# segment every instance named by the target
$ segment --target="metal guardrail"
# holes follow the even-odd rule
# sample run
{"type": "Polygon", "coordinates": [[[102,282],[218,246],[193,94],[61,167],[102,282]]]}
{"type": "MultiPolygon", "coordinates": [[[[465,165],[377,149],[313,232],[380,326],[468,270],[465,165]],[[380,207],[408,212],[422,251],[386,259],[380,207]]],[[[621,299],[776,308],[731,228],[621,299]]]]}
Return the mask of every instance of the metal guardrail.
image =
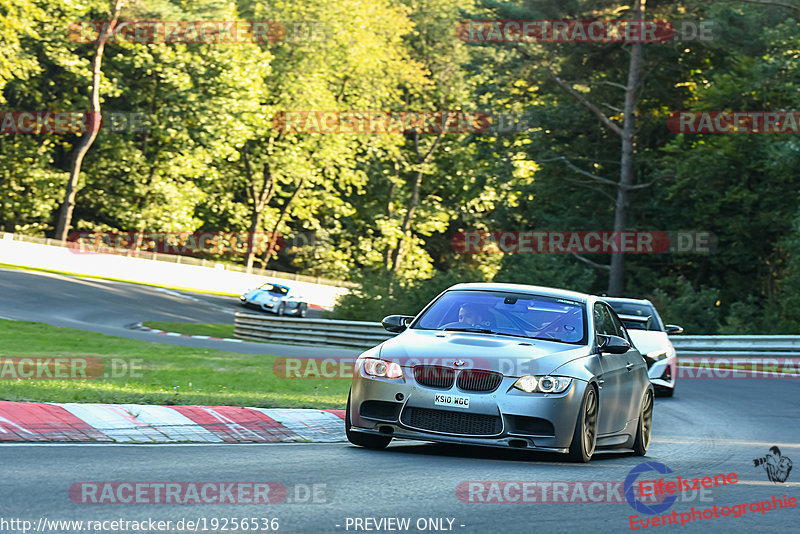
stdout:
{"type": "Polygon", "coordinates": [[[679,357],[703,357],[736,359],[758,357],[800,357],[800,336],[796,335],[679,335],[669,337],[679,357]]]}
{"type": "MultiPolygon", "coordinates": [[[[309,345],[321,345],[367,349],[395,336],[383,329],[380,323],[375,322],[279,317],[263,313],[249,313],[237,312],[235,322],[235,337],[243,339],[309,345]]],[[[679,335],[669,337],[681,357],[738,358],[761,357],[800,357],[800,335],[749,336],[745,335],[679,335]]]]}
{"type": "Polygon", "coordinates": [[[366,349],[377,345],[394,335],[384,330],[380,323],[355,321],[282,317],[261,313],[236,312],[234,337],[247,340],[265,341],[294,344],[313,345],[322,345],[338,347],[366,349]]]}
{"type": "MultiPolygon", "coordinates": [[[[131,250],[121,255],[149,260],[221,269],[246,273],[246,267],[228,262],[175,254],[168,254],[151,251],[131,250]]],[[[352,288],[358,286],[354,282],[335,280],[320,277],[277,271],[254,267],[249,273],[255,275],[331,286],[352,288]]],[[[5,239],[16,241],[69,248],[71,246],[69,242],[56,239],[0,232],[0,239],[5,239]]]]}

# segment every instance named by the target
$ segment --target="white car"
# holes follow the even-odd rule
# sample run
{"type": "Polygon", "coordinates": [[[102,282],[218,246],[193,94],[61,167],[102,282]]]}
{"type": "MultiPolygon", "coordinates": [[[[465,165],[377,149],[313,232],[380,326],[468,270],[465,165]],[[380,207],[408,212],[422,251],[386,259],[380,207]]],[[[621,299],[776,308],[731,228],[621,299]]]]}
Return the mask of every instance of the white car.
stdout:
{"type": "Polygon", "coordinates": [[[289,315],[294,315],[300,317],[306,317],[308,308],[308,304],[302,296],[294,294],[288,286],[267,282],[258,288],[250,290],[240,296],[240,300],[243,305],[258,308],[266,312],[276,313],[278,316],[289,315]]]}
{"type": "Polygon", "coordinates": [[[648,374],[657,394],[669,397],[674,395],[678,370],[678,361],[676,352],[674,347],[669,339],[668,335],[679,334],[683,332],[683,328],[676,325],[665,325],[650,300],[606,297],[602,299],[610,304],[625,326],[635,346],[645,358],[648,366],[648,374]]]}

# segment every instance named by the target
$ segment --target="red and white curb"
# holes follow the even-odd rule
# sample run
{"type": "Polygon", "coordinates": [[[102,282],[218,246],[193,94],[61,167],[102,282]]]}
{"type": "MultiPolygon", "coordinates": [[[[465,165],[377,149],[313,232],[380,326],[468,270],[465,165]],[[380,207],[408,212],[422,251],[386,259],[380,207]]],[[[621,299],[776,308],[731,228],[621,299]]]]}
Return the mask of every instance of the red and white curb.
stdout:
{"type": "Polygon", "coordinates": [[[240,343],[244,340],[232,338],[225,338],[209,336],[205,336],[191,335],[165,331],[144,326],[141,322],[129,326],[128,328],[136,330],[144,331],[168,336],[190,338],[208,340],[217,340],[240,343]]]}
{"type": "Polygon", "coordinates": [[[208,406],[178,405],[170,406],[126,404],[30,403],[0,401],[0,442],[40,441],[67,442],[155,443],[184,442],[221,443],[284,442],[337,442],[346,441],[343,422],[344,410],[287,409],[246,408],[227,406],[208,406]]]}

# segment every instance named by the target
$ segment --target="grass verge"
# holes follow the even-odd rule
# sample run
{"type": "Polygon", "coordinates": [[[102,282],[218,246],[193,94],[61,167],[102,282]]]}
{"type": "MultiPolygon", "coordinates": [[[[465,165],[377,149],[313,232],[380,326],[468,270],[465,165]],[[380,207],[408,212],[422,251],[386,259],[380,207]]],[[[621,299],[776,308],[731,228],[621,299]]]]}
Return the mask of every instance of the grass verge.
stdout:
{"type": "Polygon", "coordinates": [[[241,354],[208,349],[201,349],[146,342],[32,322],[0,320],[0,399],[10,401],[225,405],[262,407],[315,408],[344,408],[350,379],[281,379],[273,371],[273,365],[278,356],[241,354]],[[18,362],[8,358],[97,358],[103,363],[103,376],[95,379],[20,379],[18,362]]]}

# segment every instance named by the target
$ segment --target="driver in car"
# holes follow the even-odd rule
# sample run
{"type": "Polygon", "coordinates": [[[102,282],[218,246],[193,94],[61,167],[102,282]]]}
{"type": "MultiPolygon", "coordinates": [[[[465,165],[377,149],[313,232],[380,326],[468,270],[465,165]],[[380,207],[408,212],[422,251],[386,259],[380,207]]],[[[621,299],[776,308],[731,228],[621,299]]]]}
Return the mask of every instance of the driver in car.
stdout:
{"type": "Polygon", "coordinates": [[[473,303],[468,303],[460,306],[458,317],[460,323],[483,326],[485,321],[487,320],[487,311],[482,305],[473,303]]]}

